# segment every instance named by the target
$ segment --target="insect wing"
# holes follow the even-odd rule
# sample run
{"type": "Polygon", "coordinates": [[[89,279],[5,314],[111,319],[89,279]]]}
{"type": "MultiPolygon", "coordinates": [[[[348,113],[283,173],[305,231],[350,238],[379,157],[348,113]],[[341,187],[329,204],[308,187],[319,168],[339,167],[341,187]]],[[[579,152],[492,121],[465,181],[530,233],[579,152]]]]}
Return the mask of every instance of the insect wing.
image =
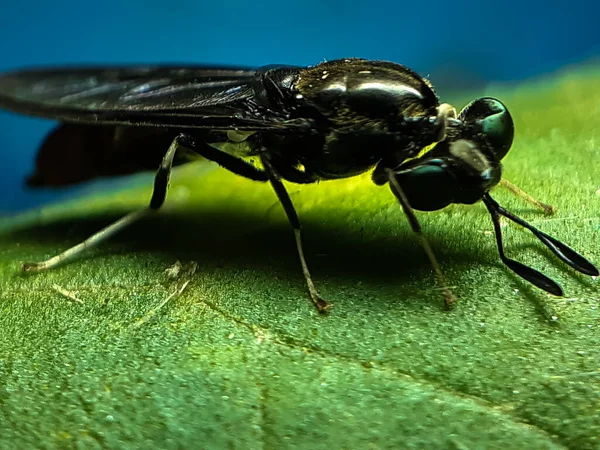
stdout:
{"type": "Polygon", "coordinates": [[[9,73],[0,76],[0,107],[22,113],[67,122],[125,125],[160,126],[192,128],[233,128],[256,131],[295,128],[283,115],[256,106],[252,84],[256,79],[256,70],[247,68],[226,68],[199,66],[195,67],[149,67],[73,68],[28,70],[9,73]]]}

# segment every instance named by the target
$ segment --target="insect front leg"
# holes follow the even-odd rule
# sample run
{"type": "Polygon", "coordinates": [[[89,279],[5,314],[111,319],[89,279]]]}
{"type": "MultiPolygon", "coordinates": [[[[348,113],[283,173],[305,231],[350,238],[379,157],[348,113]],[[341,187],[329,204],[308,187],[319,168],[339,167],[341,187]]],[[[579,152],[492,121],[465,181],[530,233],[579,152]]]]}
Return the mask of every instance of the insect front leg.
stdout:
{"type": "Polygon", "coordinates": [[[301,227],[299,218],[288,193],[283,184],[279,173],[275,170],[268,157],[262,154],[261,161],[270,182],[279,200],[283,207],[288,219],[294,230],[296,245],[302,268],[311,299],[319,312],[323,313],[330,309],[331,305],[320,297],[313,282],[305,258],[301,238],[301,227]]]}
{"type": "Polygon", "coordinates": [[[73,259],[86,250],[93,248],[139,220],[156,212],[163,204],[166,197],[172,166],[175,155],[179,147],[193,148],[193,142],[187,135],[181,134],[174,139],[166,153],[155,175],[153,192],[148,206],[142,210],[130,213],[91,236],[82,242],[51,258],[45,261],[39,262],[27,262],[22,264],[22,271],[29,272],[38,272],[50,269],[73,259]]]}
{"type": "Polygon", "coordinates": [[[437,260],[426,237],[422,232],[422,228],[409,201],[400,184],[394,175],[393,171],[388,169],[388,179],[394,193],[399,201],[412,229],[420,238],[421,244],[427,255],[438,279],[440,286],[443,291],[446,309],[450,310],[456,302],[456,299],[448,287],[445,278],[437,260]]]}
{"type": "Polygon", "coordinates": [[[512,193],[520,198],[542,210],[546,216],[552,215],[556,212],[556,208],[553,206],[542,202],[536,199],[524,191],[514,184],[503,178],[500,181],[500,185],[508,189],[512,193]]]}

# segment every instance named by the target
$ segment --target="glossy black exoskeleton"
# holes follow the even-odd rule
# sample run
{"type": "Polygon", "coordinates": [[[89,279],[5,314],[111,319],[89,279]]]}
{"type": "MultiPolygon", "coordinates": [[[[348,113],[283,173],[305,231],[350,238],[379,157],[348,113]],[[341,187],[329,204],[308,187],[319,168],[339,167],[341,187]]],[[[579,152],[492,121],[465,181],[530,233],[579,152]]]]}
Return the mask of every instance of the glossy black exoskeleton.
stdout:
{"type": "MultiPolygon", "coordinates": [[[[561,259],[580,272],[596,276],[599,271],[579,254],[503,209],[489,196],[489,190],[501,181],[501,160],[511,147],[514,133],[513,121],[506,107],[493,97],[474,100],[457,116],[452,106],[440,103],[430,83],[410,69],[395,63],[344,58],[310,67],[272,66],[256,69],[212,67],[116,67],[27,70],[0,76],[0,107],[63,122],[47,139],[38,155],[36,172],[28,184],[39,186],[70,184],[96,177],[130,173],[159,166],[155,179],[155,188],[147,210],[132,213],[73,248],[44,262],[23,264],[27,272],[51,268],[103,240],[148,213],[159,209],[165,198],[171,166],[186,162],[192,154],[198,154],[241,176],[272,185],[294,229],[298,252],[312,301],[322,312],[330,306],[317,293],[307,268],[301,244],[300,222],[282,181],[306,183],[350,177],[372,170],[373,181],[379,185],[388,183],[404,209],[413,230],[417,232],[443,286],[443,278],[413,210],[438,210],[452,203],[474,203],[482,199],[492,215],[501,259],[516,273],[550,293],[562,295],[561,287],[539,272],[504,256],[498,218],[500,214],[528,228],[561,259]],[[257,155],[263,167],[252,165],[243,158],[257,155]]],[[[446,288],[447,306],[455,300],[446,288]]]]}

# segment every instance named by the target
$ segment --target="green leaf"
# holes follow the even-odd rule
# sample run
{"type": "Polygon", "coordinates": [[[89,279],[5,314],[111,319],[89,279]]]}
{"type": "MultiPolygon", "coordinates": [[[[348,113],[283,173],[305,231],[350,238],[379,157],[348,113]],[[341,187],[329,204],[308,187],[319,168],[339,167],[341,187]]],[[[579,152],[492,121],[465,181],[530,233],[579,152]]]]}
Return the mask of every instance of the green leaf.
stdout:
{"type": "MultiPolygon", "coordinates": [[[[19,275],[19,261],[45,259],[78,242],[126,212],[144,206],[151,192],[151,175],[124,191],[98,194],[25,214],[3,222],[0,243],[0,447],[97,448],[369,448],[566,448],[591,449],[600,447],[600,301],[597,281],[565,267],[530,234],[508,224],[505,228],[507,254],[537,268],[564,286],[566,298],[554,298],[530,286],[499,263],[489,216],[482,205],[454,206],[436,213],[418,213],[424,229],[459,302],[452,312],[444,312],[441,294],[427,259],[388,188],[377,188],[367,176],[309,186],[288,185],[304,226],[305,251],[317,288],[335,306],[328,316],[318,316],[308,300],[291,230],[270,188],[197,163],[176,171],[164,210],[68,265],[37,275],[19,275]]],[[[500,203],[598,263],[600,259],[600,78],[596,67],[517,87],[491,86],[484,94],[501,98],[513,113],[517,128],[515,144],[505,161],[505,176],[529,193],[559,208],[555,216],[547,217],[500,188],[494,194],[500,203]]]]}

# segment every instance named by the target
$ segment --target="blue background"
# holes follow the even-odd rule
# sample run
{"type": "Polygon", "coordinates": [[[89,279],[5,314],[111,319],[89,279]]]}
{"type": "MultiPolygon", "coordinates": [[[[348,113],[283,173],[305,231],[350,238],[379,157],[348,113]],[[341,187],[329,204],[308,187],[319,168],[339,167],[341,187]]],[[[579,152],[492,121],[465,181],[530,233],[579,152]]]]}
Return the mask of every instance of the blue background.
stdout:
{"type": "MultiPolygon", "coordinates": [[[[187,0],[169,1],[26,1],[0,1],[0,70],[32,65],[69,63],[202,62],[254,65],[277,63],[311,65],[326,59],[351,56],[397,61],[431,77],[442,96],[445,90],[495,81],[513,81],[554,71],[562,66],[582,61],[600,54],[600,2],[593,0],[568,2],[512,0],[427,1],[320,1],[255,2],[227,1],[203,2],[187,0]]],[[[52,126],[50,122],[0,112],[0,213],[28,208],[61,197],[74,196],[78,188],[53,192],[25,191],[22,180],[32,169],[37,146],[52,126]]]]}

